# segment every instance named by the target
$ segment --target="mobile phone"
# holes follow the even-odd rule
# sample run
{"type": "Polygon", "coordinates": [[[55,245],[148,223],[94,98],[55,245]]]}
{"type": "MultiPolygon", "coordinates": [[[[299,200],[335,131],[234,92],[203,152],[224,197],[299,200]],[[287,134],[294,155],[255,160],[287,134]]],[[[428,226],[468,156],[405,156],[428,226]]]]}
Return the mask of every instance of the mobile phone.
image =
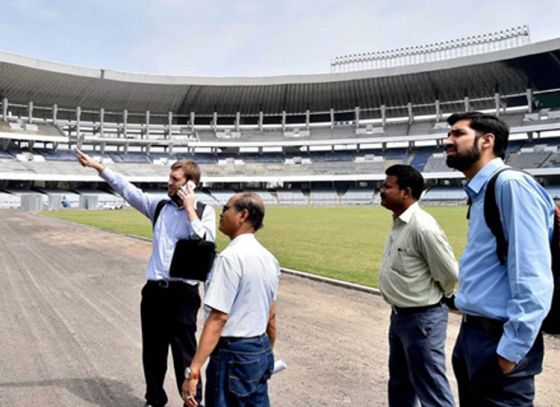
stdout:
{"type": "MultiPolygon", "coordinates": [[[[183,205],[183,199],[179,195],[178,190],[176,193],[169,197],[179,206],[179,207],[183,205]]],[[[183,188],[183,187],[188,184],[185,183],[181,188],[183,188]]]]}
{"type": "MultiPolygon", "coordinates": [[[[183,204],[183,197],[182,199],[178,192],[172,196],[171,195],[171,199],[179,206],[182,206],[183,204]]],[[[183,188],[187,186],[191,188],[192,188],[193,192],[196,187],[196,185],[191,179],[180,188],[183,188]]]]}

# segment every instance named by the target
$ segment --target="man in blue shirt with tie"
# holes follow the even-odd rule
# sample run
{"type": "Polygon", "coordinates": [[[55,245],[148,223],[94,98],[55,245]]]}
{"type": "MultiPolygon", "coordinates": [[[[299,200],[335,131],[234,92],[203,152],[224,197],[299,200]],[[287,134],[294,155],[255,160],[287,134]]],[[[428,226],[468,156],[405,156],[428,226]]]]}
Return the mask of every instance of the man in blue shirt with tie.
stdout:
{"type": "Polygon", "coordinates": [[[532,406],[535,394],[534,377],[541,372],[544,352],[540,327],[550,308],[553,288],[549,242],[553,232],[554,204],[548,193],[530,176],[518,171],[506,171],[498,176],[495,193],[508,250],[505,263],[501,264],[496,253],[496,240],[486,223],[484,215],[484,198],[487,184],[492,175],[505,166],[503,161],[508,142],[509,130],[506,124],[494,116],[476,112],[452,114],[447,120],[451,127],[444,145],[447,155],[447,165],[464,173],[468,181],[466,190],[471,202],[467,243],[459,268],[460,287],[454,303],[463,314],[463,321],[453,354],[453,366],[457,379],[461,406],[532,406]]]}

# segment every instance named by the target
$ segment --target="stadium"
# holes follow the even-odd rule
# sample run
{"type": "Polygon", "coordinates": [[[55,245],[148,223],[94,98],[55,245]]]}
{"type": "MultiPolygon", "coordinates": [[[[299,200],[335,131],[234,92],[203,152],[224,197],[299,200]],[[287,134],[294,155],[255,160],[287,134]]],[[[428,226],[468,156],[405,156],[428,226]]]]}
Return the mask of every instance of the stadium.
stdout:
{"type": "Polygon", "coordinates": [[[461,201],[465,197],[461,187],[462,174],[447,169],[441,143],[447,132],[446,116],[454,112],[474,110],[496,113],[510,125],[512,134],[506,163],[529,171],[545,184],[553,196],[558,197],[560,108],[559,39],[530,44],[526,26],[500,32],[413,48],[334,58],[331,74],[254,78],[211,78],[144,75],[64,65],[1,52],[0,57],[0,95],[3,111],[0,132],[0,207],[18,207],[23,204],[35,208],[57,208],[63,193],[74,207],[90,208],[119,206],[119,202],[90,172],[77,168],[71,149],[75,146],[111,165],[147,191],[158,191],[166,181],[169,164],[178,158],[193,158],[203,167],[205,202],[223,202],[234,190],[256,189],[269,205],[369,204],[374,198],[385,168],[395,163],[407,163],[422,171],[430,186],[422,199],[430,201],[461,201]]]}
{"type": "MultiPolygon", "coordinates": [[[[211,205],[222,205],[236,191],[249,190],[259,192],[267,206],[325,209],[361,209],[375,207],[386,167],[399,163],[410,164],[423,173],[428,186],[421,199],[428,205],[456,206],[465,204],[464,175],[447,167],[442,142],[448,135],[447,117],[454,112],[477,110],[499,115],[512,129],[505,162],[534,174],[554,198],[560,199],[560,38],[531,44],[527,27],[516,27],[503,31],[414,47],[336,57],[331,63],[331,73],[266,77],[196,77],[142,74],[68,65],[0,51],[0,208],[19,208],[25,211],[1,210],[0,235],[7,254],[2,260],[6,284],[2,286],[6,319],[0,325],[7,350],[31,347],[38,363],[12,350],[3,355],[9,367],[0,377],[0,405],[17,404],[129,406],[141,404],[142,384],[137,299],[149,250],[147,242],[26,213],[44,210],[73,213],[64,207],[92,210],[121,208],[127,204],[90,169],[80,167],[72,150],[76,147],[113,168],[148,193],[164,199],[170,164],[179,158],[191,158],[201,165],[203,176],[197,197],[211,205]]],[[[377,406],[386,404],[386,370],[388,306],[366,286],[354,291],[283,273],[280,309],[284,313],[277,352],[287,360],[291,374],[274,377],[270,392],[273,405],[299,406],[342,405],[377,406]],[[365,319],[375,320],[375,330],[365,319]]],[[[557,338],[547,337],[544,373],[538,377],[537,406],[554,406],[558,399],[557,376],[560,371],[560,344],[557,338]]],[[[450,315],[447,356],[458,333],[459,316],[450,315]]],[[[372,225],[365,239],[384,238],[380,225],[372,225]]],[[[293,258],[301,248],[291,245],[286,249],[293,258]]],[[[167,383],[168,393],[177,396],[171,384],[167,383]]],[[[455,231],[464,240],[465,229],[455,231]]],[[[373,285],[356,277],[355,282],[373,285]]],[[[331,236],[319,228],[327,241],[331,236]]]]}

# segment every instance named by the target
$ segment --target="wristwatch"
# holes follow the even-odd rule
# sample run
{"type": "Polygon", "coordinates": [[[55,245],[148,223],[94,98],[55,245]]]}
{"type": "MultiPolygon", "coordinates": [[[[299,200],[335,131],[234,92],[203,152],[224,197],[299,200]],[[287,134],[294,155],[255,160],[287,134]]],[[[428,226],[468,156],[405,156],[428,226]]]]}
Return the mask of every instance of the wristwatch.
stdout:
{"type": "Polygon", "coordinates": [[[198,375],[195,375],[192,370],[190,366],[188,367],[186,367],[185,370],[184,375],[185,373],[185,380],[198,379],[198,375]]]}

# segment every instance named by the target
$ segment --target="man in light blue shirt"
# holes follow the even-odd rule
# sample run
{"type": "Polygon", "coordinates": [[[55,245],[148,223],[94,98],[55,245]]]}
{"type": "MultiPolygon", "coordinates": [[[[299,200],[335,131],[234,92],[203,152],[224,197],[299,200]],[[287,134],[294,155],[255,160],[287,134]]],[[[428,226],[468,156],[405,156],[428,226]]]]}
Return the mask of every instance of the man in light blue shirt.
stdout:
{"type": "MultiPolygon", "coordinates": [[[[142,288],[141,316],[144,372],[146,383],[146,406],[161,407],[167,404],[168,398],[163,386],[167,367],[168,351],[171,347],[177,387],[180,393],[184,377],[184,368],[189,366],[196,351],[196,327],[197,313],[201,303],[197,281],[170,276],[170,267],[177,242],[182,239],[203,239],[215,241],[215,210],[206,204],[199,218],[194,188],[200,180],[200,168],[194,161],[185,159],[175,162],[171,167],[167,187],[170,200],[163,203],[156,217],[160,200],[150,196],[129,182],[121,175],[76,149],[77,158],[82,166],[95,169],[103,179],[133,207],[150,219],[153,224],[152,251],[146,272],[147,284],[142,288]]],[[[199,390],[198,401],[201,399],[199,390]]]]}
{"type": "Polygon", "coordinates": [[[461,406],[532,406],[535,392],[534,376],[541,372],[544,351],[540,327],[550,308],[553,286],[551,269],[550,240],[553,231],[554,203],[548,194],[530,175],[517,171],[506,171],[497,178],[495,193],[508,250],[505,263],[501,264],[496,252],[496,240],[486,223],[484,213],[484,199],[489,179],[499,170],[505,167],[504,160],[509,134],[508,126],[496,117],[476,112],[453,114],[448,119],[451,128],[444,146],[447,153],[447,165],[464,173],[468,181],[466,191],[471,201],[467,244],[459,265],[460,288],[454,302],[463,315],[463,320],[453,355],[453,366],[458,383],[461,406]]]}

